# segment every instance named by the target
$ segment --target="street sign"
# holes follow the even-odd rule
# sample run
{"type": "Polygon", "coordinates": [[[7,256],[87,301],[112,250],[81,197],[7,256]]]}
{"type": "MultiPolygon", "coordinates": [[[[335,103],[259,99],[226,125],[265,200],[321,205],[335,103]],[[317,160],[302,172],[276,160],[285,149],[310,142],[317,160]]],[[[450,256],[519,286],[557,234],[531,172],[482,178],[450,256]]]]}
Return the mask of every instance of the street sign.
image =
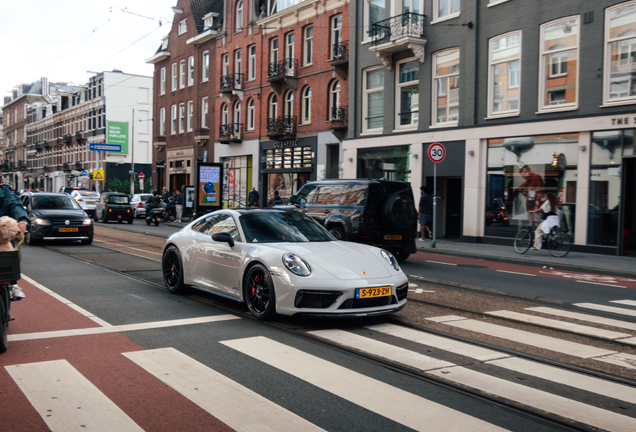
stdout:
{"type": "Polygon", "coordinates": [[[84,183],[84,185],[88,183],[88,178],[86,177],[81,177],[81,181],[83,185],[84,183]]]}
{"type": "Polygon", "coordinates": [[[434,163],[438,163],[442,162],[445,158],[446,153],[445,148],[441,143],[432,143],[428,148],[428,155],[430,160],[434,163]]]}
{"type": "Polygon", "coordinates": [[[88,172],[86,170],[82,170],[84,171],[81,171],[81,175],[82,177],[86,177],[88,176],[88,172]]]}
{"type": "Polygon", "coordinates": [[[145,178],[145,174],[143,173],[139,173],[138,177],[140,181],[143,181],[145,178]]]}
{"type": "Polygon", "coordinates": [[[121,145],[117,144],[92,143],[89,143],[89,150],[96,151],[102,151],[121,152],[121,145]]]}
{"type": "Polygon", "coordinates": [[[104,170],[93,170],[93,179],[97,181],[103,181],[104,179],[104,170]]]}

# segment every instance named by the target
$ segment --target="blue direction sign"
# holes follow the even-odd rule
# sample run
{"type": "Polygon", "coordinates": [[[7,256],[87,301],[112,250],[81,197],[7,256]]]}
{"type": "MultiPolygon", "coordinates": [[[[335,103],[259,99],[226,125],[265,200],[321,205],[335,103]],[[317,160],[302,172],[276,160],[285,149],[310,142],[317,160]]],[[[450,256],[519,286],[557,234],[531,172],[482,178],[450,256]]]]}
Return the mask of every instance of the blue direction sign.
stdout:
{"type": "Polygon", "coordinates": [[[117,152],[121,152],[121,145],[119,144],[115,144],[93,143],[89,143],[89,150],[96,151],[104,151],[117,152]]]}
{"type": "Polygon", "coordinates": [[[82,172],[81,170],[81,175],[82,177],[86,177],[88,174],[89,173],[85,170],[83,170],[82,172]]]}

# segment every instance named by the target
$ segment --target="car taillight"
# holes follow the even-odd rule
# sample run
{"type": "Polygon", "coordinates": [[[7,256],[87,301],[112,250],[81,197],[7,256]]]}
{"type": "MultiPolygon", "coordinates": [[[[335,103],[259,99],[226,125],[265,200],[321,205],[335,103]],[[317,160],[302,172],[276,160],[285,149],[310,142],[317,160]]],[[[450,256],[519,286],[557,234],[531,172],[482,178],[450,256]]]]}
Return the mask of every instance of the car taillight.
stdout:
{"type": "Polygon", "coordinates": [[[139,208],[143,208],[143,203],[141,202],[139,202],[137,206],[139,208]]]}
{"type": "Polygon", "coordinates": [[[112,212],[112,209],[109,208],[108,211],[111,212],[112,212]]]}
{"type": "Polygon", "coordinates": [[[129,209],[127,209],[127,213],[130,213],[131,210],[129,209]]]}
{"type": "Polygon", "coordinates": [[[81,200],[80,198],[76,198],[75,201],[79,203],[81,200]]]}

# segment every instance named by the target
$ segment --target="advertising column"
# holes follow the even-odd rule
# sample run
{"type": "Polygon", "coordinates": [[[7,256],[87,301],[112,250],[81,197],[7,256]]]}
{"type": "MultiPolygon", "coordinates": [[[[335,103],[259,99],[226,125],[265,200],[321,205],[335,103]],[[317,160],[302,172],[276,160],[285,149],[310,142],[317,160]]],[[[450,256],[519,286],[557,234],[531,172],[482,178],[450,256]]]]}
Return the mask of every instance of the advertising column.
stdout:
{"type": "Polygon", "coordinates": [[[219,163],[202,163],[198,163],[196,185],[196,214],[202,214],[222,208],[222,196],[223,186],[222,182],[223,176],[223,165],[219,163]]]}

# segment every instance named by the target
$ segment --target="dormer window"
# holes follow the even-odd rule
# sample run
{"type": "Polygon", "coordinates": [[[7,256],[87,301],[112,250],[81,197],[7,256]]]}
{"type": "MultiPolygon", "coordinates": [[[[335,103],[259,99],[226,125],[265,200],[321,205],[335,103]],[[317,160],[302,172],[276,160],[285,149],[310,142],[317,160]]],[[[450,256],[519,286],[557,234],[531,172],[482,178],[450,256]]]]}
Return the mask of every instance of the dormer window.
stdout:
{"type": "Polygon", "coordinates": [[[187,32],[187,19],[183,19],[185,20],[181,20],[178,24],[178,33],[179,35],[183,34],[187,32]]]}
{"type": "Polygon", "coordinates": [[[162,50],[166,50],[168,46],[168,35],[166,35],[162,40],[162,44],[161,48],[162,50]]]}

